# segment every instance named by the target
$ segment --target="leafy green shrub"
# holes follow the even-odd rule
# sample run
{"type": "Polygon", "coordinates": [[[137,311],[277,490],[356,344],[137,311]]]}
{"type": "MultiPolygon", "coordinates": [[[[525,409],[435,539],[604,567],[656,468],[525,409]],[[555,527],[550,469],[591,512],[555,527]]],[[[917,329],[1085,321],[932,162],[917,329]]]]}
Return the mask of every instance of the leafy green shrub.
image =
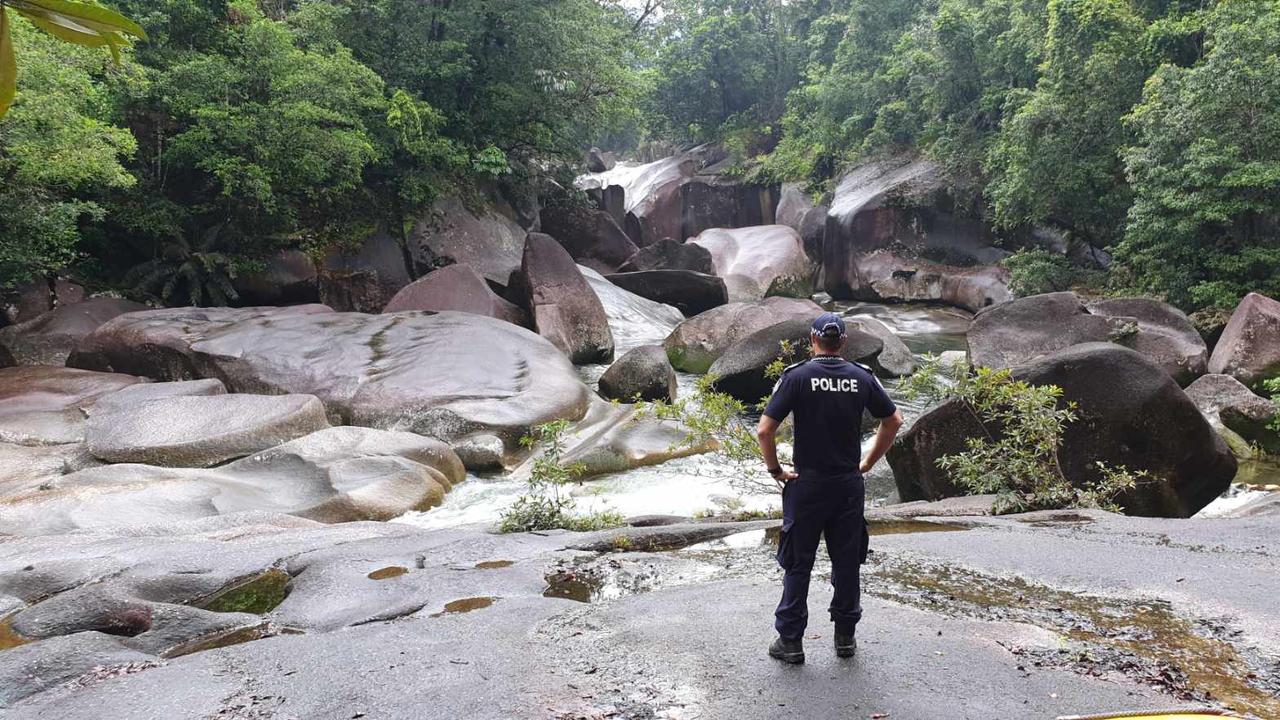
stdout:
{"type": "MultiPolygon", "coordinates": [[[[686,433],[680,447],[696,447],[709,446],[720,461],[716,469],[717,476],[726,478],[731,488],[742,494],[779,493],[781,489],[776,482],[763,471],[763,462],[753,424],[747,414],[749,406],[729,395],[715,390],[716,375],[706,374],[697,379],[693,393],[669,403],[661,401],[637,404],[638,415],[676,421],[686,433]]],[[[780,343],[780,355],[764,370],[767,377],[778,378],[789,364],[808,357],[809,348],[785,340],[780,343]]],[[[790,462],[784,455],[785,447],[778,447],[780,461],[790,462]]],[[[763,398],[755,409],[762,410],[769,398],[763,398]]]]}
{"type": "Polygon", "coordinates": [[[1272,420],[1268,427],[1274,431],[1280,434],[1280,377],[1265,380],[1263,383],[1263,388],[1277,408],[1277,414],[1272,420]]]}
{"type": "Polygon", "coordinates": [[[1086,269],[1074,264],[1064,255],[1041,249],[1022,249],[1000,262],[1010,272],[1010,289],[1018,297],[1069,290],[1079,286],[1099,286],[1103,279],[1099,271],[1086,269]]]}
{"type": "Polygon", "coordinates": [[[1061,508],[1098,508],[1119,512],[1118,497],[1149,476],[1145,471],[1131,472],[1127,468],[1098,462],[1100,479],[1078,488],[1065,476],[1058,458],[1065,427],[1077,419],[1074,402],[1061,403],[1062,388],[1052,385],[1037,386],[1012,378],[1009,371],[980,368],[972,375],[961,365],[944,366],[937,357],[927,356],[915,374],[906,380],[900,388],[909,398],[928,397],[937,399],[948,396],[958,398],[980,423],[987,434],[966,439],[967,450],[937,459],[938,466],[949,473],[958,486],[974,494],[996,493],[994,509],[997,514],[1061,508]]]}
{"type": "MultiPolygon", "coordinates": [[[[657,401],[637,404],[638,416],[678,422],[685,434],[678,448],[709,447],[719,462],[715,465],[715,475],[726,479],[732,489],[742,494],[778,493],[780,489],[775,481],[763,472],[763,462],[753,425],[747,415],[748,405],[731,396],[714,390],[715,376],[710,374],[699,377],[692,392],[672,402],[657,401]]],[[[782,456],[784,448],[779,447],[780,460],[787,461],[782,456]]]]}
{"type": "Polygon", "coordinates": [[[527,490],[501,516],[500,531],[506,533],[566,529],[577,531],[592,531],[625,525],[625,519],[617,512],[575,513],[576,504],[564,488],[576,481],[586,468],[580,463],[565,464],[561,459],[565,449],[564,435],[570,423],[563,419],[537,426],[532,434],[521,439],[522,445],[531,448],[540,441],[544,444],[543,451],[534,461],[527,483],[527,490]]]}

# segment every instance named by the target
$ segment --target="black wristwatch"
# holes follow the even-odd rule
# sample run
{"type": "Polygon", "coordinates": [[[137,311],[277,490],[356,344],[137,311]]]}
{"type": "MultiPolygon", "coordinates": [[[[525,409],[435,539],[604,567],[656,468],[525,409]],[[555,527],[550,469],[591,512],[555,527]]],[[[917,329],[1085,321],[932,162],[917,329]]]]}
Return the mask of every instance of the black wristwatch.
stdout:
{"type": "Polygon", "coordinates": [[[783,473],[783,469],[779,466],[780,467],[767,468],[767,470],[771,476],[776,478],[783,473]]]}

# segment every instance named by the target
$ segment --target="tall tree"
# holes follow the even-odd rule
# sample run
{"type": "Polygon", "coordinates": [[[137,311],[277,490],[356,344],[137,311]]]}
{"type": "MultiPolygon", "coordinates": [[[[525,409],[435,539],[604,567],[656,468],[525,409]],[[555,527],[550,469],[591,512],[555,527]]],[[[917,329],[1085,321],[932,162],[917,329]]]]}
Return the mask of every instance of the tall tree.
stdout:
{"type": "Polygon", "coordinates": [[[1232,307],[1242,295],[1253,290],[1280,296],[1280,53],[1280,3],[1275,0],[1237,0],[1217,4],[1209,15],[1204,38],[1205,58],[1193,67],[1163,66],[1147,81],[1142,101],[1127,119],[1137,138],[1124,156],[1135,199],[1117,257],[1124,271],[1122,282],[1139,290],[1162,294],[1183,308],[1232,307]]]}
{"type": "Polygon", "coordinates": [[[997,221],[1008,227],[1029,224],[1045,224],[1064,229],[1076,239],[1100,246],[1116,242],[1131,198],[1119,153],[1132,136],[1121,120],[1139,98],[1149,67],[1143,40],[1144,24],[1125,0],[1050,0],[1048,7],[1049,24],[1041,78],[1034,91],[1010,96],[1009,105],[1016,108],[991,150],[987,161],[992,180],[988,190],[997,221]]]}

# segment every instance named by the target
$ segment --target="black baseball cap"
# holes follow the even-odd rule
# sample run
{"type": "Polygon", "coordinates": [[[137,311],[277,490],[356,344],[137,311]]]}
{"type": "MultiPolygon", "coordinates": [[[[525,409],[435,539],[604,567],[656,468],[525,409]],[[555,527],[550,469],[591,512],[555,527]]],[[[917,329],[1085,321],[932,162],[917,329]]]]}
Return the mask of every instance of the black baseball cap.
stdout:
{"type": "Polygon", "coordinates": [[[833,313],[828,312],[821,315],[813,322],[811,329],[811,334],[815,337],[821,337],[830,339],[845,338],[847,335],[846,325],[841,317],[833,313]]]}

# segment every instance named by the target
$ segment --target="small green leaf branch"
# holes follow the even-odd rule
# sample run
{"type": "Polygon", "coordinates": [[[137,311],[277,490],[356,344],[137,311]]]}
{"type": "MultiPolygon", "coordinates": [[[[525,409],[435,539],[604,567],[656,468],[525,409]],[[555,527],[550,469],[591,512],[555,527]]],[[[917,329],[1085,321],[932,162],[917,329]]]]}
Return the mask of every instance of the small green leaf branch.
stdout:
{"type": "Polygon", "coordinates": [[[107,47],[115,60],[119,63],[119,50],[131,42],[131,38],[146,39],[146,34],[142,27],[115,11],[95,5],[67,0],[0,0],[0,118],[8,111],[16,94],[17,66],[10,28],[10,9],[46,33],[65,42],[90,47],[107,47]]]}

